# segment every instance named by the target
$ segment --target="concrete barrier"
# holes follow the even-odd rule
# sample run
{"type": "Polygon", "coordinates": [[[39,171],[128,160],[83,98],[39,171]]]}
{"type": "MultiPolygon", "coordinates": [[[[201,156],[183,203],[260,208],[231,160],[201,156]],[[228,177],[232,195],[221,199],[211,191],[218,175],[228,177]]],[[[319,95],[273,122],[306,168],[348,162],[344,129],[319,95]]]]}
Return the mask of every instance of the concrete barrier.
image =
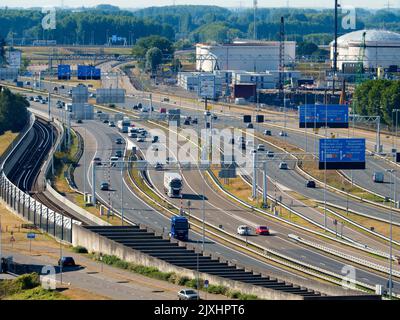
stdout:
{"type": "MultiPolygon", "coordinates": [[[[125,246],[82,227],[73,224],[73,233],[72,242],[74,246],[83,246],[90,252],[99,252],[109,255],[114,255],[125,261],[145,266],[154,267],[163,272],[172,272],[193,279],[197,277],[197,271],[182,268],[153,257],[141,252],[125,246]]],[[[302,300],[303,297],[296,295],[275,290],[263,288],[237,281],[231,280],[216,276],[200,272],[199,277],[203,279],[208,279],[211,284],[225,286],[232,290],[237,290],[243,293],[257,295],[259,298],[271,300],[302,300]]],[[[351,290],[318,282],[314,280],[308,279],[301,281],[296,277],[283,279],[279,275],[278,279],[283,280],[288,283],[293,283],[302,287],[311,288],[316,291],[329,296],[361,296],[366,294],[351,290]]]]}
{"type": "Polygon", "coordinates": [[[109,223],[90,213],[84,209],[80,207],[65,197],[60,194],[53,188],[49,182],[47,182],[46,185],[46,190],[59,201],[63,203],[66,206],[72,209],[72,210],[86,219],[93,222],[95,225],[104,226],[108,226],[112,224],[109,224],[109,223]]]}

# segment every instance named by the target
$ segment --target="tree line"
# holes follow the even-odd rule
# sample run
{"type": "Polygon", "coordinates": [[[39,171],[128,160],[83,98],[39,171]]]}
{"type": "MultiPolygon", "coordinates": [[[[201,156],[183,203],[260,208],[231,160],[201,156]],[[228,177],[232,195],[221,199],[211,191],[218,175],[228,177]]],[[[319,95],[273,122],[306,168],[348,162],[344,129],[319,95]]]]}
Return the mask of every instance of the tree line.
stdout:
{"type": "Polygon", "coordinates": [[[391,126],[396,124],[396,116],[393,110],[400,108],[400,81],[387,80],[381,79],[383,80],[368,80],[359,85],[356,89],[353,98],[353,106],[357,115],[380,116],[381,118],[381,122],[391,126]]]}
{"type": "Polygon", "coordinates": [[[27,122],[29,117],[29,113],[27,109],[29,107],[29,103],[22,95],[13,93],[8,89],[4,87],[0,89],[0,134],[2,134],[6,131],[10,130],[13,132],[18,132],[24,127],[27,122]]]}
{"type": "MultiPolygon", "coordinates": [[[[235,38],[253,38],[253,9],[230,9],[213,6],[196,6],[190,5],[151,7],[134,11],[122,10],[114,6],[101,5],[94,8],[81,8],[77,10],[57,9],[56,14],[57,25],[55,30],[43,30],[40,24],[44,15],[39,9],[0,9],[0,37],[42,39],[55,40],[61,44],[93,44],[100,45],[105,44],[111,35],[126,37],[129,43],[134,43],[137,39],[152,35],[162,36],[172,41],[186,39],[189,43],[202,42],[228,42],[235,38]]],[[[284,16],[287,40],[313,42],[317,44],[328,44],[333,38],[333,32],[334,18],[333,9],[271,8],[258,8],[257,13],[257,35],[259,39],[274,40],[279,40],[280,17],[284,16]]],[[[356,9],[356,29],[371,28],[384,28],[395,31],[400,31],[400,13],[398,9],[371,11],[363,9],[356,9]]],[[[341,23],[339,23],[339,35],[352,31],[342,29],[341,23]]],[[[339,21],[341,21],[342,14],[339,10],[339,21]]]]}

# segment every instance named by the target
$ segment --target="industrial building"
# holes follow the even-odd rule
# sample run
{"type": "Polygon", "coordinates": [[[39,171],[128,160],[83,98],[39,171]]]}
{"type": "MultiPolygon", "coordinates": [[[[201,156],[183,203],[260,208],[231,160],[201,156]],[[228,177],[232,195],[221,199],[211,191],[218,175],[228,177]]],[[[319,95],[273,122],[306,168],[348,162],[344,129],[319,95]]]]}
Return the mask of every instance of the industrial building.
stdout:
{"type": "MultiPolygon", "coordinates": [[[[348,33],[342,36],[337,39],[337,65],[339,70],[343,70],[343,64],[349,64],[363,61],[364,68],[371,69],[376,69],[380,67],[387,68],[400,65],[400,34],[394,32],[382,30],[360,30],[348,33]]],[[[333,40],[330,44],[330,54],[331,60],[333,63],[334,53],[334,43],[333,40]]]]}
{"type": "MultiPolygon", "coordinates": [[[[201,75],[213,75],[213,73],[197,72],[179,72],[177,78],[177,84],[181,87],[188,91],[192,91],[196,92],[198,91],[199,81],[201,75]]],[[[225,82],[231,78],[225,75],[219,75],[215,74],[215,88],[214,90],[216,98],[222,94],[223,87],[230,84],[230,83],[225,82]]]]}
{"type": "MultiPolygon", "coordinates": [[[[196,71],[202,71],[211,72],[215,70],[241,70],[251,72],[264,72],[267,70],[279,70],[280,43],[276,41],[246,41],[242,40],[227,44],[208,44],[202,43],[196,44],[196,71]]],[[[285,41],[284,46],[283,59],[285,65],[292,64],[295,60],[296,41],[285,41]]]]}

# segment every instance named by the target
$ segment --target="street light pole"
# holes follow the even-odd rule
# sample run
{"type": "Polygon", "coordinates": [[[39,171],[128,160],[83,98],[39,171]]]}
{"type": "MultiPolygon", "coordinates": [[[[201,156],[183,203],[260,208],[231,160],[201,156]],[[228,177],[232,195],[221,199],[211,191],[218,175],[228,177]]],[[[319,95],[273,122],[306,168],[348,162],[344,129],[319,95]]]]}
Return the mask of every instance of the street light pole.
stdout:
{"type": "Polygon", "coordinates": [[[397,188],[396,179],[396,170],[394,169],[386,169],[388,170],[386,171],[390,173],[390,187],[393,185],[392,180],[394,179],[393,200],[391,203],[389,218],[390,227],[389,254],[389,279],[388,283],[389,291],[389,298],[392,299],[392,290],[393,282],[392,278],[393,274],[393,269],[392,252],[393,248],[392,247],[392,223],[393,203],[393,201],[395,206],[396,204],[396,186],[397,188]]]}

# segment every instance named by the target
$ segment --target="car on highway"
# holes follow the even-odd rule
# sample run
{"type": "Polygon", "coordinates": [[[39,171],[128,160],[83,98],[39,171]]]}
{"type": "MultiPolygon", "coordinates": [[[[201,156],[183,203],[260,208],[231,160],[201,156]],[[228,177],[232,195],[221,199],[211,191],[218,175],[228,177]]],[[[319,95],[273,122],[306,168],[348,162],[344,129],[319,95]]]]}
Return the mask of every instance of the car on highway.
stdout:
{"type": "Polygon", "coordinates": [[[123,155],[123,151],[121,150],[116,150],[115,153],[115,157],[122,157],[123,155]]]}
{"type": "Polygon", "coordinates": [[[101,165],[102,163],[101,162],[101,158],[99,157],[94,157],[96,158],[93,158],[94,163],[96,164],[94,165],[101,165]]]}
{"type": "Polygon", "coordinates": [[[242,150],[246,150],[246,143],[245,142],[241,142],[240,145],[242,150]]]}
{"type": "Polygon", "coordinates": [[[195,290],[191,289],[183,289],[178,292],[178,299],[181,300],[199,300],[200,298],[198,294],[195,290]]]}
{"type": "Polygon", "coordinates": [[[135,105],[131,108],[134,110],[138,110],[138,105],[135,105]]]}
{"type": "Polygon", "coordinates": [[[46,104],[48,102],[45,100],[41,100],[40,104],[41,103],[42,104],[46,104]]]}
{"type": "Polygon", "coordinates": [[[264,135],[269,136],[273,135],[272,134],[271,130],[264,130],[264,135]]]}
{"type": "Polygon", "coordinates": [[[61,84],[60,89],[65,89],[65,87],[66,86],[62,85],[61,84]]]}
{"type": "Polygon", "coordinates": [[[268,157],[272,158],[273,156],[274,158],[274,152],[270,150],[269,149],[266,153],[268,157]]]}
{"type": "Polygon", "coordinates": [[[133,138],[137,138],[138,134],[136,132],[132,132],[132,131],[128,133],[128,137],[133,138]]]}
{"type": "Polygon", "coordinates": [[[73,258],[68,256],[62,256],[58,261],[58,266],[63,267],[72,267],[76,266],[75,262],[73,258]]]}
{"type": "Polygon", "coordinates": [[[167,157],[166,159],[166,163],[168,164],[175,163],[175,161],[176,163],[175,158],[171,157],[167,157]]]}
{"type": "Polygon", "coordinates": [[[382,172],[377,171],[373,173],[373,177],[372,178],[373,182],[378,183],[383,183],[384,181],[384,173],[382,172]]]}
{"type": "Polygon", "coordinates": [[[279,134],[279,136],[287,137],[288,136],[287,132],[283,131],[280,131],[279,134]]]}
{"type": "Polygon", "coordinates": [[[34,100],[34,102],[40,102],[41,100],[37,97],[35,97],[34,100]]]}
{"type": "Polygon", "coordinates": [[[237,233],[240,235],[250,235],[250,227],[246,225],[241,225],[237,227],[237,233]]]}
{"type": "Polygon", "coordinates": [[[288,169],[288,166],[286,162],[280,162],[279,165],[279,169],[286,170],[288,169]]]}
{"type": "Polygon", "coordinates": [[[119,158],[117,156],[114,156],[110,157],[110,161],[112,165],[113,164],[117,162],[118,160],[119,162],[119,158]]]}
{"type": "Polygon", "coordinates": [[[122,138],[117,138],[115,141],[116,144],[122,144],[122,138]]]}
{"type": "Polygon", "coordinates": [[[159,141],[159,137],[156,135],[154,136],[153,137],[151,142],[154,143],[158,142],[159,141]]]}
{"type": "Polygon", "coordinates": [[[58,91],[58,87],[56,85],[54,88],[53,86],[53,91],[58,91]]]}
{"type": "Polygon", "coordinates": [[[138,136],[136,139],[137,142],[145,142],[145,137],[143,136],[138,136]]]}
{"type": "Polygon", "coordinates": [[[191,120],[192,124],[198,124],[198,119],[196,118],[194,118],[191,120]]]}
{"type": "Polygon", "coordinates": [[[100,186],[100,190],[103,190],[108,191],[109,189],[109,183],[107,182],[102,182],[100,186]]]}
{"type": "Polygon", "coordinates": [[[103,123],[105,123],[105,124],[109,123],[109,120],[105,119],[104,121],[103,119],[103,123]]]}
{"type": "Polygon", "coordinates": [[[217,120],[218,118],[216,114],[212,114],[212,118],[213,120],[217,120]]]}
{"type": "Polygon", "coordinates": [[[269,235],[270,233],[269,228],[266,226],[258,226],[256,229],[256,234],[261,235],[269,235]]]}
{"type": "Polygon", "coordinates": [[[253,129],[254,128],[252,123],[248,123],[247,126],[248,129],[253,129]]]}
{"type": "Polygon", "coordinates": [[[258,144],[257,148],[257,152],[258,151],[264,152],[266,149],[265,150],[265,145],[261,144],[258,144]]]}
{"type": "Polygon", "coordinates": [[[34,101],[34,97],[32,96],[30,96],[29,99],[29,101],[34,101]]]}
{"type": "Polygon", "coordinates": [[[163,165],[161,163],[157,162],[154,167],[155,167],[155,170],[159,170],[157,171],[163,170],[163,165]]]}
{"type": "Polygon", "coordinates": [[[115,123],[111,121],[109,123],[109,127],[115,127],[115,123]]]}
{"type": "Polygon", "coordinates": [[[190,125],[191,124],[190,120],[186,119],[184,121],[184,125],[190,125]]]}
{"type": "Polygon", "coordinates": [[[316,185],[315,181],[312,180],[308,180],[306,183],[306,187],[309,188],[315,188],[316,186],[316,185]]]}

